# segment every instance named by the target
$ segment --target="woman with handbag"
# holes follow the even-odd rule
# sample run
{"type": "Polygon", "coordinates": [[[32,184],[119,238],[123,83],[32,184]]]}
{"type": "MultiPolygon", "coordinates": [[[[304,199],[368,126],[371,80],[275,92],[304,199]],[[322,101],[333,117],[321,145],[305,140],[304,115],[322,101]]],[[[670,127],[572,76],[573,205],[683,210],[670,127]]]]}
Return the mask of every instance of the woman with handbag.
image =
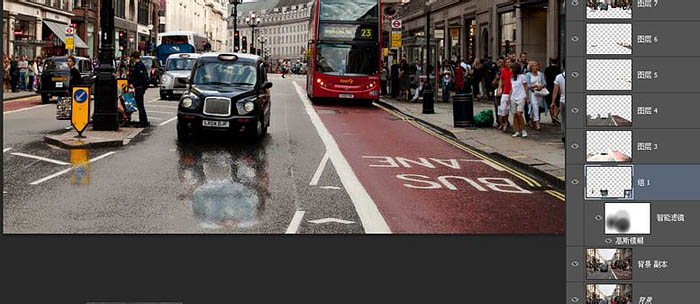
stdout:
{"type": "Polygon", "coordinates": [[[530,126],[532,129],[532,122],[534,122],[534,128],[539,131],[541,130],[540,121],[540,113],[543,113],[547,111],[547,107],[544,99],[549,93],[546,88],[545,74],[539,71],[539,64],[535,61],[530,61],[528,64],[528,69],[529,71],[526,76],[529,90],[530,98],[530,126]]]}

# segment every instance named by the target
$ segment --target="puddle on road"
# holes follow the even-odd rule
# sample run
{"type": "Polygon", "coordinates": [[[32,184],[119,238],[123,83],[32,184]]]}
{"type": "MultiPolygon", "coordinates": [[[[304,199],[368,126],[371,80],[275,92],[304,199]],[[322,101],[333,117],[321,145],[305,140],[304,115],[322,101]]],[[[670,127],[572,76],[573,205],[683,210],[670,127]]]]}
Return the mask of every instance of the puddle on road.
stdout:
{"type": "Polygon", "coordinates": [[[80,185],[82,186],[90,184],[90,169],[89,156],[90,154],[88,149],[71,149],[70,154],[71,176],[70,180],[72,185],[80,185]]]}
{"type": "Polygon", "coordinates": [[[180,157],[178,169],[180,180],[185,188],[188,198],[191,202],[194,216],[201,227],[207,229],[238,228],[249,228],[257,225],[265,206],[266,197],[269,197],[269,180],[266,156],[263,147],[235,148],[221,145],[217,146],[207,146],[181,145],[178,150],[180,157]]]}

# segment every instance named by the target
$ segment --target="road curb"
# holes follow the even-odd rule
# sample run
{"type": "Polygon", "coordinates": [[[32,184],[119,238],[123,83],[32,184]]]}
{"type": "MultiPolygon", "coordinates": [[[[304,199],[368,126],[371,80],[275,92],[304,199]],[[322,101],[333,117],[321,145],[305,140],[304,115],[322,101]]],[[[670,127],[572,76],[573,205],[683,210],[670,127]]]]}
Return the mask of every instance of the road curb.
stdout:
{"type": "Polygon", "coordinates": [[[17,97],[7,98],[3,95],[3,102],[7,102],[19,100],[29,98],[35,97],[39,97],[42,95],[38,94],[33,94],[35,95],[26,95],[17,97]]]}
{"type": "Polygon", "coordinates": [[[86,138],[80,140],[74,137],[78,134],[74,131],[70,131],[59,135],[48,135],[43,138],[46,143],[66,149],[84,149],[110,147],[119,147],[127,145],[134,138],[144,130],[144,128],[121,128],[118,132],[110,134],[108,133],[113,131],[103,131],[110,135],[115,135],[110,138],[101,137],[92,135],[90,134],[95,134],[95,131],[86,130],[85,133],[86,138]]]}
{"type": "Polygon", "coordinates": [[[523,162],[508,157],[498,152],[488,152],[465,143],[459,139],[454,133],[446,129],[404,112],[392,105],[380,99],[380,100],[376,102],[385,107],[400,113],[439,133],[451,138],[463,145],[473,150],[488,156],[493,159],[518,169],[531,176],[539,179],[549,184],[554,188],[562,191],[565,187],[565,181],[544,171],[523,162]]]}

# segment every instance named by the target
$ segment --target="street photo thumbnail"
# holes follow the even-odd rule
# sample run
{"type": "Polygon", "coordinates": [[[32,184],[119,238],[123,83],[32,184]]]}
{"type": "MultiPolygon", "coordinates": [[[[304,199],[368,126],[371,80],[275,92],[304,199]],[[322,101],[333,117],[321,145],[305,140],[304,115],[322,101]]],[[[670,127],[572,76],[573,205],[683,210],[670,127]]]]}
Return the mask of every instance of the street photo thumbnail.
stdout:
{"type": "Polygon", "coordinates": [[[651,213],[650,203],[605,203],[605,234],[650,234],[651,213]]]}
{"type": "Polygon", "coordinates": [[[632,0],[586,0],[587,10],[587,18],[592,19],[632,19],[632,0]]]}
{"type": "Polygon", "coordinates": [[[587,153],[587,162],[632,162],[632,131],[586,131],[587,153]]]}
{"type": "Polygon", "coordinates": [[[589,23],[587,26],[587,55],[604,55],[608,54],[619,55],[628,55],[632,54],[632,24],[613,24],[589,23]]]}
{"type": "Polygon", "coordinates": [[[633,172],[633,166],[627,166],[607,167],[601,166],[586,166],[586,199],[633,199],[633,188],[632,184],[633,172]]]}
{"type": "Polygon", "coordinates": [[[183,302],[87,302],[84,304],[183,304],[183,302]]]}
{"type": "Polygon", "coordinates": [[[586,266],[587,274],[586,278],[589,280],[632,280],[632,248],[602,249],[596,249],[590,248],[586,250],[586,266]]]}
{"type": "Polygon", "coordinates": [[[633,295],[632,290],[632,284],[586,284],[586,304],[616,303],[617,304],[632,304],[633,295]]]}
{"type": "Polygon", "coordinates": [[[632,95],[588,95],[586,103],[587,119],[587,126],[592,127],[628,127],[632,126],[632,95]]]}
{"type": "Polygon", "coordinates": [[[632,90],[632,60],[626,59],[595,59],[591,60],[587,60],[587,90],[596,91],[627,91],[632,90]]]}

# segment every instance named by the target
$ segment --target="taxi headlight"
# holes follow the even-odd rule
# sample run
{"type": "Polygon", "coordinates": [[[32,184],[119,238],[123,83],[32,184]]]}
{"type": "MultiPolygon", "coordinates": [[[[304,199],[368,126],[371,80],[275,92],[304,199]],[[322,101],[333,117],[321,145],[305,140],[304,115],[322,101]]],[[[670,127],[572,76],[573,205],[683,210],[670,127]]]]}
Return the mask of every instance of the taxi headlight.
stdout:
{"type": "Polygon", "coordinates": [[[244,103],[244,110],[247,112],[252,112],[254,110],[255,106],[253,102],[249,101],[244,103]]]}
{"type": "Polygon", "coordinates": [[[171,79],[171,77],[167,75],[163,75],[161,78],[161,82],[164,84],[169,82],[171,79]]]}
{"type": "Polygon", "coordinates": [[[181,106],[185,108],[190,108],[192,106],[193,102],[193,100],[189,97],[184,97],[181,102],[181,106]]]}

